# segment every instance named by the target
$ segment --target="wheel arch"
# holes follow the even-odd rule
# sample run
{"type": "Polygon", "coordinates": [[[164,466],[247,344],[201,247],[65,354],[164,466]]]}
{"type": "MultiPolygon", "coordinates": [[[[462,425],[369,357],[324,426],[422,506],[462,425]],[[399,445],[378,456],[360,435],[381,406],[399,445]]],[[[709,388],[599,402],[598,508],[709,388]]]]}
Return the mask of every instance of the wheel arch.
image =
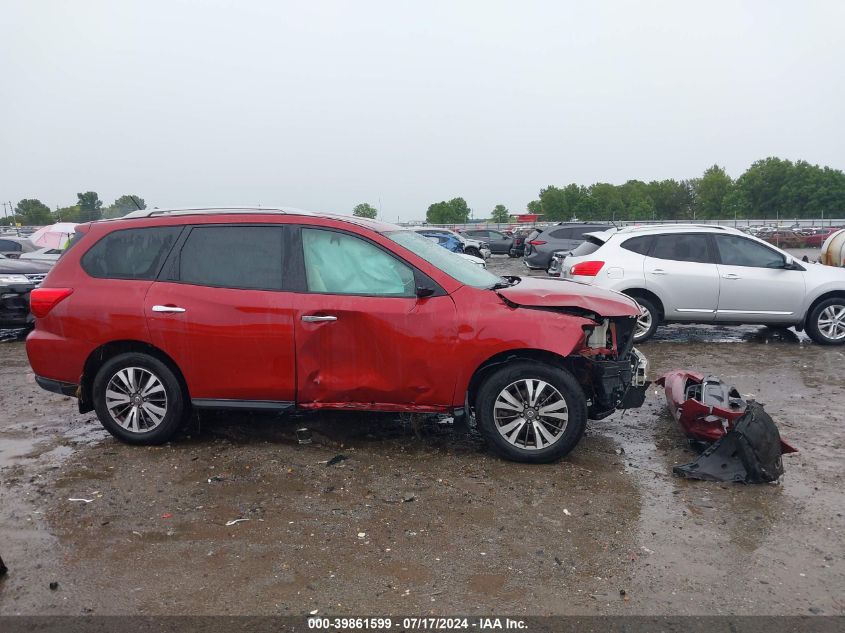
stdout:
{"type": "Polygon", "coordinates": [[[815,298],[808,307],[802,321],[802,325],[805,329],[810,315],[817,306],[822,302],[832,298],[840,298],[845,299],[845,290],[833,290],[824,293],[815,298]]]}
{"type": "Polygon", "coordinates": [[[466,392],[466,402],[468,406],[474,407],[477,394],[484,380],[493,372],[506,363],[523,360],[537,362],[550,366],[567,370],[574,375],[571,359],[546,350],[531,348],[522,348],[500,352],[492,356],[479,365],[471,376],[466,392]]]}
{"type": "Polygon", "coordinates": [[[637,287],[623,290],[619,292],[636,300],[638,296],[644,298],[654,303],[659,312],[659,320],[662,321],[665,319],[665,308],[663,303],[659,297],[653,292],[646,289],[637,287]]]}
{"type": "Polygon", "coordinates": [[[173,371],[180,383],[185,397],[185,402],[189,403],[190,399],[186,380],[180,369],[173,359],[160,349],[151,344],[141,341],[128,339],[124,340],[111,341],[100,346],[91,352],[85,362],[80,385],[80,392],[79,407],[81,412],[93,411],[93,403],[92,390],[94,378],[101,367],[110,359],[120,354],[133,352],[146,354],[156,358],[165,364],[173,371]]]}

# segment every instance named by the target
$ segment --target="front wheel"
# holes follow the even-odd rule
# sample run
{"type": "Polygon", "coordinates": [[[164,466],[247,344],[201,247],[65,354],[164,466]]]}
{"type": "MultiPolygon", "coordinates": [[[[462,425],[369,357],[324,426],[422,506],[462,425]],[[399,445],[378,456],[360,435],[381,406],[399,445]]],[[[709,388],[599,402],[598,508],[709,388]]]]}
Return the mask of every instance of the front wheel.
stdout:
{"type": "Polygon", "coordinates": [[[495,451],[504,457],[515,461],[533,463],[549,463],[561,459],[574,449],[584,433],[587,416],[586,398],[580,386],[571,374],[565,370],[534,362],[517,361],[498,369],[486,379],[479,390],[475,405],[479,429],[495,451]]]}
{"type": "Polygon", "coordinates": [[[834,297],[818,303],[809,314],[806,325],[806,330],[808,334],[816,343],[824,345],[838,345],[845,344],[845,298],[839,297],[834,297]]]}
{"type": "Polygon", "coordinates": [[[473,247],[472,247],[464,249],[464,253],[471,256],[483,259],[481,252],[477,249],[473,247]]]}
{"type": "Polygon", "coordinates": [[[185,418],[186,409],[185,400],[180,382],[171,369],[157,358],[141,353],[126,353],[113,357],[101,367],[94,378],[92,394],[97,416],[107,431],[125,443],[153,445],[166,442],[177,432],[185,418]]]}

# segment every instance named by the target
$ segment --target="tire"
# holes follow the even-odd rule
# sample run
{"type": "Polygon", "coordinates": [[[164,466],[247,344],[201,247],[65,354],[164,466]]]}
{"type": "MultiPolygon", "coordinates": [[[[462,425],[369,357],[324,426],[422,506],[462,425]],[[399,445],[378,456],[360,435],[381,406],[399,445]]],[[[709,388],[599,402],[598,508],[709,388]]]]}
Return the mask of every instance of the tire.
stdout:
{"type": "Polygon", "coordinates": [[[653,302],[648,299],[638,296],[632,298],[637,302],[644,311],[643,316],[638,319],[633,341],[637,344],[644,342],[652,338],[658,328],[660,319],[659,312],[653,302]]]}
{"type": "Polygon", "coordinates": [[[94,379],[92,392],[95,410],[101,423],[109,433],[118,439],[129,444],[152,445],[165,443],[177,432],[186,418],[187,409],[182,385],[172,370],[157,358],[141,353],[125,353],[114,357],[106,362],[97,373],[94,379]]]}
{"type": "Polygon", "coordinates": [[[845,297],[832,297],[821,302],[812,309],[807,318],[805,329],[807,333],[816,343],[824,345],[840,345],[845,344],[845,297]]]}
{"type": "Polygon", "coordinates": [[[515,361],[500,368],[485,379],[476,397],[475,411],[479,429],[493,449],[502,456],[513,461],[529,463],[550,463],[561,459],[573,450],[583,435],[586,426],[587,414],[586,398],[579,384],[568,371],[537,362],[515,361]],[[530,405],[528,390],[529,380],[534,392],[534,405],[530,405]],[[522,411],[514,410],[514,404],[521,406],[526,405],[522,411]],[[545,416],[539,413],[550,407],[545,416]],[[547,383],[542,388],[537,381],[547,383]],[[548,401],[544,407],[536,405],[548,401]]]}
{"type": "Polygon", "coordinates": [[[477,249],[473,247],[471,247],[464,250],[465,254],[483,259],[481,252],[477,249]]]}

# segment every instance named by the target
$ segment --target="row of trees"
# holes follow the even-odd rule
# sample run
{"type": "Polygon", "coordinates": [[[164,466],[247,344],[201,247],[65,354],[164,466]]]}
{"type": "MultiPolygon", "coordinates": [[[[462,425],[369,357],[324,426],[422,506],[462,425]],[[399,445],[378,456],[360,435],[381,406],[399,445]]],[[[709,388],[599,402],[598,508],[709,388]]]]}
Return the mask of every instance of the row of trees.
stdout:
{"type": "MultiPolygon", "coordinates": [[[[561,221],[576,218],[584,220],[690,220],[747,218],[751,219],[845,217],[845,175],[841,170],[771,157],[754,163],[734,181],[718,164],[708,168],[701,177],[680,181],[672,179],[647,182],[632,180],[620,185],[597,183],[587,186],[572,183],[562,187],[549,186],[540,190],[538,199],[527,203],[527,212],[542,214],[545,221],[561,221]]],[[[470,217],[470,208],[462,197],[429,205],[426,215],[427,222],[437,224],[466,223],[470,217]]],[[[496,205],[489,217],[491,222],[506,223],[510,221],[510,215],[505,205],[496,205]]]]}
{"type": "MultiPolygon", "coordinates": [[[[569,220],[573,218],[584,220],[663,220],[757,218],[773,219],[779,217],[787,219],[845,216],[845,173],[836,169],[770,157],[754,163],[734,181],[718,164],[710,167],[698,178],[680,181],[672,179],[646,182],[632,179],[623,184],[597,183],[587,186],[571,183],[562,187],[549,186],[540,190],[538,199],[527,203],[528,212],[542,214],[545,221],[569,220]]],[[[78,203],[52,211],[37,199],[22,199],[14,209],[14,216],[5,219],[5,224],[42,225],[57,221],[81,222],[122,216],[134,210],[147,208],[144,199],[133,195],[122,195],[106,208],[96,192],[77,193],[78,203]]],[[[427,208],[426,219],[431,224],[455,224],[468,222],[473,213],[464,198],[457,197],[450,200],[433,203],[427,208]]],[[[490,222],[506,223],[511,220],[510,211],[500,203],[489,213],[490,222]]],[[[367,203],[360,203],[353,210],[353,216],[375,218],[379,210],[367,203]]]]}
{"type": "Polygon", "coordinates": [[[144,199],[134,195],[124,195],[119,197],[110,205],[105,207],[96,192],[90,191],[77,194],[77,203],[73,205],[59,208],[53,211],[38,199],[23,199],[17,203],[12,216],[2,218],[2,224],[32,226],[46,225],[56,222],[84,222],[108,218],[122,217],[132,211],[147,208],[144,199]]]}
{"type": "Polygon", "coordinates": [[[708,168],[701,177],[688,180],[668,180],[646,182],[631,180],[621,185],[597,183],[587,187],[573,183],[563,187],[549,186],[540,191],[539,199],[529,203],[528,210],[544,214],[544,220],[567,220],[574,217],[581,219],[663,220],[668,219],[795,218],[841,217],[845,212],[845,175],[842,171],[810,164],[805,161],[795,162],[772,157],[754,163],[734,181],[718,164],[708,168]]]}

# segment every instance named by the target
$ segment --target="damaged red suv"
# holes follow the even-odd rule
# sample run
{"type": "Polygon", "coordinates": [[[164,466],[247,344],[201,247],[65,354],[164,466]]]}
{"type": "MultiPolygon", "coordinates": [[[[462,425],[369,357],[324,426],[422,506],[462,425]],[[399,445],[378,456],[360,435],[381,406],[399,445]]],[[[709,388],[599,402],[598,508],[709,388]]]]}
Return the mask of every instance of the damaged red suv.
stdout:
{"type": "Polygon", "coordinates": [[[568,454],[581,439],[587,418],[600,419],[620,408],[641,405],[644,395],[645,359],[631,347],[639,306],[624,295],[569,281],[496,276],[412,231],[366,219],[289,210],[227,209],[141,210],[123,218],[80,225],[69,248],[30,299],[37,324],[27,340],[27,353],[40,387],[78,398],[80,411],[95,410],[104,427],[121,441],[138,444],[163,443],[173,436],[193,408],[266,409],[331,409],[472,414],[489,443],[505,457],[526,462],[550,462],[568,454]]]}

